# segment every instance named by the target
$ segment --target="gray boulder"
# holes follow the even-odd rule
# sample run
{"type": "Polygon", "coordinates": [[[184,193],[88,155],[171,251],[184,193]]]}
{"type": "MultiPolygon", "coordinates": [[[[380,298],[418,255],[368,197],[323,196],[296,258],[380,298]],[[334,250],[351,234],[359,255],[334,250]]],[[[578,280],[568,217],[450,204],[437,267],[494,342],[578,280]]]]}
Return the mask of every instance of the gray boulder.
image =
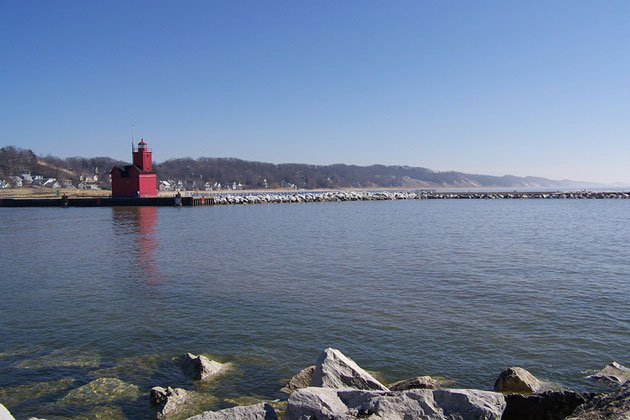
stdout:
{"type": "Polygon", "coordinates": [[[187,393],[184,389],[167,387],[168,388],[158,387],[153,387],[150,392],[150,400],[157,410],[157,417],[160,418],[165,416],[175,411],[178,405],[185,403],[187,398],[187,393]]]}
{"type": "Polygon", "coordinates": [[[313,373],[315,369],[314,365],[303,369],[292,377],[289,381],[286,386],[280,390],[285,393],[290,394],[296,390],[299,389],[308,387],[312,379],[313,373]]]}
{"type": "Polygon", "coordinates": [[[588,378],[593,379],[602,380],[610,383],[614,385],[619,385],[625,382],[630,380],[630,369],[613,361],[613,362],[608,365],[598,372],[592,375],[588,376],[588,378]]]}
{"type": "Polygon", "coordinates": [[[14,418],[6,407],[0,403],[0,420],[15,420],[15,418],[14,418]]]}
{"type": "Polygon", "coordinates": [[[354,389],[387,391],[388,389],[367,372],[358,366],[354,361],[347,357],[337,349],[327,348],[320,355],[316,363],[310,384],[311,387],[321,387],[341,389],[353,388],[354,389]]]}
{"type": "Polygon", "coordinates": [[[612,393],[600,395],[595,397],[588,402],[578,407],[567,420],[626,420],[630,419],[630,380],[624,384],[616,391],[612,393]]]}
{"type": "Polygon", "coordinates": [[[596,394],[581,393],[566,390],[562,391],[549,391],[539,394],[524,395],[522,394],[510,394],[506,395],[506,407],[501,420],[561,420],[573,413],[575,409],[593,398],[596,394]]]}
{"type": "Polygon", "coordinates": [[[524,369],[519,367],[512,367],[502,371],[495,383],[494,388],[495,392],[512,393],[534,393],[541,389],[541,382],[531,374],[531,373],[524,369]]]}
{"type": "Polygon", "coordinates": [[[289,397],[287,407],[285,411],[284,420],[308,420],[312,419],[321,420],[326,419],[345,420],[353,419],[348,413],[348,408],[339,397],[338,390],[331,388],[310,387],[294,391],[289,397]]]}
{"type": "Polygon", "coordinates": [[[205,380],[224,372],[229,367],[228,364],[223,364],[209,359],[202,355],[197,356],[190,353],[186,353],[180,357],[179,361],[183,371],[189,377],[196,380],[205,380]]]}
{"type": "Polygon", "coordinates": [[[441,388],[441,384],[435,379],[429,376],[420,376],[418,377],[410,378],[399,381],[388,385],[389,390],[394,391],[402,391],[412,389],[436,389],[441,388]]]}
{"type": "Polygon", "coordinates": [[[267,403],[246,406],[238,406],[214,412],[209,411],[185,420],[277,420],[277,416],[273,407],[267,403]]]}
{"type": "MultiPolygon", "coordinates": [[[[506,406],[504,394],[487,391],[467,389],[437,389],[432,391],[434,400],[441,409],[445,419],[475,420],[480,419],[488,420],[493,419],[500,419],[506,406]]],[[[419,390],[415,391],[406,391],[409,393],[422,391],[419,390]]]]}
{"type": "Polygon", "coordinates": [[[284,420],[348,420],[361,419],[402,420],[413,419],[436,420],[499,420],[505,407],[505,398],[502,394],[487,391],[469,390],[436,390],[422,389],[399,392],[322,388],[309,387],[295,391],[289,398],[284,420]]]}

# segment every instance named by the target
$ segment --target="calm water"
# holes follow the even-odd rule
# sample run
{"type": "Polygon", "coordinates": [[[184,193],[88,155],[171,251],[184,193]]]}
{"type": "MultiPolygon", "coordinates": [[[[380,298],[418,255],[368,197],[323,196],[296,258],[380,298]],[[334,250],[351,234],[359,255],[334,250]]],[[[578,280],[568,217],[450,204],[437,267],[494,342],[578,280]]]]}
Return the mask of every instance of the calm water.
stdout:
{"type": "Polygon", "coordinates": [[[514,364],[525,367],[538,377],[579,390],[595,386],[583,377],[613,360],[630,365],[630,246],[630,200],[429,200],[425,201],[362,202],[179,208],[0,209],[0,256],[2,263],[0,324],[0,399],[19,419],[33,415],[50,419],[95,417],[101,405],[110,407],[113,418],[150,418],[147,392],[154,385],[182,386],[205,396],[199,407],[210,410],[261,399],[282,398],[279,390],[288,376],[313,363],[321,350],[329,346],[339,348],[363,367],[377,372],[385,382],[422,374],[446,376],[462,387],[490,389],[501,370],[514,364]],[[172,359],[184,352],[202,353],[235,365],[231,373],[203,386],[183,378],[172,359]],[[137,392],[122,392],[114,402],[86,399],[79,404],[67,395],[98,377],[115,377],[139,387],[137,392]]]}

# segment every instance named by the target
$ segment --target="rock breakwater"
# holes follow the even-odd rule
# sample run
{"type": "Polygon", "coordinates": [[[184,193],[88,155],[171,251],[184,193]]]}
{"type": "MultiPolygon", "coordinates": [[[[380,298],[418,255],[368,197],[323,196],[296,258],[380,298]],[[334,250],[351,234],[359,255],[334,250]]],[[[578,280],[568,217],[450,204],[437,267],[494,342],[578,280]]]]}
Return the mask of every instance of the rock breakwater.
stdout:
{"type": "Polygon", "coordinates": [[[600,191],[532,192],[444,192],[422,191],[329,191],[327,192],[302,192],[275,194],[238,194],[218,195],[214,196],[214,204],[219,205],[244,204],[268,204],[291,203],[336,202],[359,201],[417,200],[426,199],[630,199],[630,192],[612,191],[600,191]]]}

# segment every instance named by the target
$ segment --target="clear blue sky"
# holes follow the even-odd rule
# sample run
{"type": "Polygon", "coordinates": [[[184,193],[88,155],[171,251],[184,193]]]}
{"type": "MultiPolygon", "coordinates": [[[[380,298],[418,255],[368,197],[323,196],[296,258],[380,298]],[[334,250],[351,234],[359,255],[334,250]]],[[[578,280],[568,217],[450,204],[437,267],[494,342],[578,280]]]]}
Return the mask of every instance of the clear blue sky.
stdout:
{"type": "Polygon", "coordinates": [[[229,157],[274,162],[374,164],[396,164],[497,175],[531,175],[591,181],[630,183],[630,1],[323,1],[63,1],[0,0],[0,145],[13,145],[56,156],[109,156],[129,161],[132,119],[136,121],[136,135],[150,143],[157,161],[178,157],[229,157]]]}

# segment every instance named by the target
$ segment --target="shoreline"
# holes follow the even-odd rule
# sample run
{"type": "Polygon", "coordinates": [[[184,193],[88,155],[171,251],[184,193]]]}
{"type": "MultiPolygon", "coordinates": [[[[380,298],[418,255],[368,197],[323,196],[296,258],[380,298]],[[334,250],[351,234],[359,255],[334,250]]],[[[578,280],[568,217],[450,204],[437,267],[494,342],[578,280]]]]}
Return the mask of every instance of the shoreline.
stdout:
{"type": "MultiPolygon", "coordinates": [[[[24,399],[33,401],[49,395],[58,407],[52,406],[36,414],[57,418],[57,407],[69,409],[82,418],[82,412],[93,418],[141,418],[163,420],[234,420],[245,418],[260,420],[346,419],[375,418],[422,418],[444,420],[452,418],[506,420],[525,420],[533,418],[544,420],[564,419],[591,420],[602,411],[611,409],[618,414],[630,413],[630,369],[613,362],[587,378],[606,386],[597,391],[576,391],[536,377],[524,368],[514,366],[503,369],[492,386],[485,388],[462,388],[452,381],[436,376],[409,376],[394,382],[383,382],[339,350],[330,347],[321,352],[314,364],[296,372],[279,392],[286,396],[276,399],[248,394],[235,398],[225,398],[223,405],[215,395],[217,389],[203,385],[227,386],[238,378],[238,367],[232,362],[218,362],[204,355],[185,353],[178,357],[170,357],[167,365],[161,364],[159,369],[170,372],[152,381],[153,385],[141,386],[129,381],[121,369],[128,369],[130,365],[122,364],[92,371],[87,382],[77,379],[43,383],[39,386],[14,387],[0,402],[0,419],[15,419],[6,408],[21,414],[26,407],[21,407],[24,399]],[[433,408],[428,411],[425,405],[414,404],[419,400],[427,401],[433,408]],[[36,391],[34,395],[24,395],[29,389],[36,391]],[[458,413],[455,417],[443,416],[448,413],[458,413]]],[[[67,359],[71,368],[83,367],[67,359]]]]}

